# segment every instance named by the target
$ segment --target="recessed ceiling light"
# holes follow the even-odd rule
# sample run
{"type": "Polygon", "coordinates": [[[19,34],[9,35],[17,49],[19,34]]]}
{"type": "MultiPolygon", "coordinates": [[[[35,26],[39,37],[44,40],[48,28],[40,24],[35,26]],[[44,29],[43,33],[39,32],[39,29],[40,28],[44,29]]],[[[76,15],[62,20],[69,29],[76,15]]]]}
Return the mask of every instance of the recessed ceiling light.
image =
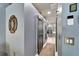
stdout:
{"type": "Polygon", "coordinates": [[[50,25],[49,23],[48,27],[52,27],[51,23],[50,25]]]}
{"type": "Polygon", "coordinates": [[[51,11],[46,12],[49,14],[51,14],[51,11]]]}

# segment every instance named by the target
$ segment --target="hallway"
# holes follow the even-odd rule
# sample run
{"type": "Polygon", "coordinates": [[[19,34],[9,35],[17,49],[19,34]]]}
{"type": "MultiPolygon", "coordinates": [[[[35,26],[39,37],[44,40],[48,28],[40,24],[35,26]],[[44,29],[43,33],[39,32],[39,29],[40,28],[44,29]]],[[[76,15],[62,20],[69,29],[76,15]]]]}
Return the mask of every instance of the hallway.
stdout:
{"type": "Polygon", "coordinates": [[[11,56],[72,56],[79,55],[78,51],[79,49],[79,18],[79,7],[78,9],[79,4],[76,3],[72,4],[68,3],[70,4],[51,3],[28,3],[30,4],[24,3],[10,3],[12,4],[8,3],[2,3],[4,4],[0,4],[1,8],[0,6],[0,28],[1,26],[0,31],[0,56],[6,56],[4,55],[11,56]],[[72,13],[73,12],[75,13],[72,13]]]}
{"type": "Polygon", "coordinates": [[[47,41],[46,42],[43,46],[43,48],[39,56],[55,56],[55,37],[48,37],[47,41]]]}

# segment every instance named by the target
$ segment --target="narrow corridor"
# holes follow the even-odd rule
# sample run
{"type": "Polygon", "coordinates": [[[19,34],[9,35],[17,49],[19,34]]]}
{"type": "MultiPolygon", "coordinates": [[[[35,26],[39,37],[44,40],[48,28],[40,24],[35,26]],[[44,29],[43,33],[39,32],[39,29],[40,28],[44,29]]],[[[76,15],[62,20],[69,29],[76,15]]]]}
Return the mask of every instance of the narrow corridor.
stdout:
{"type": "Polygon", "coordinates": [[[55,56],[55,37],[48,37],[47,41],[44,45],[42,50],[40,54],[40,56],[55,56]]]}

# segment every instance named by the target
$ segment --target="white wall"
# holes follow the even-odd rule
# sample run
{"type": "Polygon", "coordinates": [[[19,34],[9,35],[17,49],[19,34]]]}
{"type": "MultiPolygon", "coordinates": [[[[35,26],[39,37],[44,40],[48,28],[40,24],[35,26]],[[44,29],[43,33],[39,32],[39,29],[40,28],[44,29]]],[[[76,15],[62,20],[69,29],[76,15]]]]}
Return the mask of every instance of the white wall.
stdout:
{"type": "Polygon", "coordinates": [[[6,10],[6,44],[8,45],[9,43],[10,51],[10,55],[13,55],[15,51],[15,55],[20,55],[18,56],[23,55],[24,55],[24,4],[20,3],[16,4],[17,3],[13,4],[7,7],[6,10]],[[9,19],[11,15],[15,15],[17,18],[18,23],[17,30],[14,34],[12,33],[13,34],[10,33],[8,25],[9,25],[8,22],[9,24],[9,19]]]}

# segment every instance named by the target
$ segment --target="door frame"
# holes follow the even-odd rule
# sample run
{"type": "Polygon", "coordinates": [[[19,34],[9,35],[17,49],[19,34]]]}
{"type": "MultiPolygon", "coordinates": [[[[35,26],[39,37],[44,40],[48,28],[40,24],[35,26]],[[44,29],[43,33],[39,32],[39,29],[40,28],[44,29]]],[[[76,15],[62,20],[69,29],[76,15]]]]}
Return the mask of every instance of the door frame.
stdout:
{"type": "MultiPolygon", "coordinates": [[[[38,54],[38,20],[40,19],[37,19],[41,16],[37,15],[36,14],[35,25],[35,30],[36,34],[35,32],[36,40],[36,54],[38,54]]],[[[43,33],[44,31],[44,25],[43,27],[43,33]]],[[[42,21],[43,23],[43,19],[40,18],[42,21]]],[[[43,36],[44,37],[44,33],[43,36]]],[[[43,39],[44,39],[45,38],[43,38],[43,39]]],[[[43,41],[43,40],[42,39],[42,41],[43,41]]]]}
{"type": "Polygon", "coordinates": [[[58,37],[57,32],[57,14],[56,17],[56,36],[55,34],[56,39],[56,53],[58,48],[57,47],[58,47],[57,44],[57,35],[58,37]]]}

